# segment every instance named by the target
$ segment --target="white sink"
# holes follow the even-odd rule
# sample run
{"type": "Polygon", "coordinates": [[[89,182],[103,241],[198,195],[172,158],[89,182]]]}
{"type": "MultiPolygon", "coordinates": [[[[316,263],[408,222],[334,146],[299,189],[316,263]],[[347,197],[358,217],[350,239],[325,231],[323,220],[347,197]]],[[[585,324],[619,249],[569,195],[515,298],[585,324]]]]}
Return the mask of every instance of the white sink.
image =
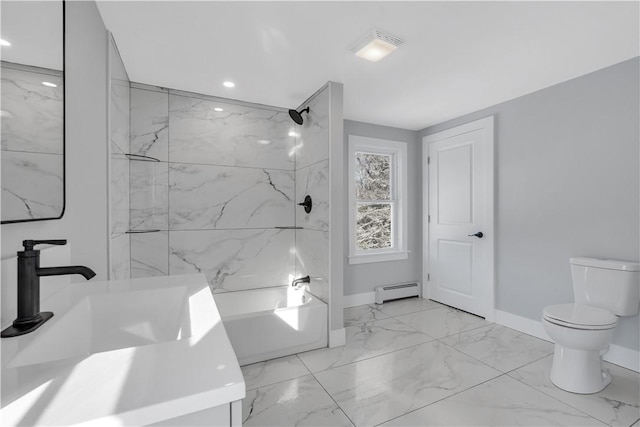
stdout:
{"type": "Polygon", "coordinates": [[[42,326],[35,337],[19,350],[6,367],[14,368],[71,358],[84,357],[92,354],[125,348],[137,347],[169,341],[180,340],[192,336],[188,288],[182,286],[161,289],[145,290],[91,295],[83,297],[66,312],[60,315],[54,313],[54,317],[42,326]]]}
{"type": "Polygon", "coordinates": [[[223,405],[239,401],[245,397],[245,384],[235,353],[229,341],[206,278],[201,274],[72,283],[40,304],[42,311],[53,311],[54,317],[30,334],[4,339],[0,346],[0,418],[3,425],[150,425],[223,405]]]}

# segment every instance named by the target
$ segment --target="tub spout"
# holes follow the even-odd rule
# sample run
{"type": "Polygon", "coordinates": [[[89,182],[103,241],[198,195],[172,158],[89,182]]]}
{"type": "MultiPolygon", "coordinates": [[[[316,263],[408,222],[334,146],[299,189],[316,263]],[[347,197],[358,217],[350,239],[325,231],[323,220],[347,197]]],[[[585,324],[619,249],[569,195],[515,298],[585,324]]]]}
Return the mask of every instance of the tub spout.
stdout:
{"type": "Polygon", "coordinates": [[[299,284],[306,283],[310,283],[310,277],[308,274],[307,276],[297,279],[293,280],[291,284],[292,287],[298,287],[299,284]]]}

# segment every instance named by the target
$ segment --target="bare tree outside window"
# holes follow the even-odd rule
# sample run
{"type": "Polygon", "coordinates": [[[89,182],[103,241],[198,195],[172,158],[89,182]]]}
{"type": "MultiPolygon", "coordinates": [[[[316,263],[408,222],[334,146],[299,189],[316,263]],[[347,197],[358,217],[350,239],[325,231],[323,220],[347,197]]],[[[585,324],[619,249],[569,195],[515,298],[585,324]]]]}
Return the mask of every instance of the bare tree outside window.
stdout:
{"type": "Polygon", "coordinates": [[[355,177],[357,212],[356,217],[356,243],[359,250],[383,249],[392,247],[392,208],[393,198],[391,192],[392,185],[391,178],[392,157],[389,155],[355,152],[355,177]]]}

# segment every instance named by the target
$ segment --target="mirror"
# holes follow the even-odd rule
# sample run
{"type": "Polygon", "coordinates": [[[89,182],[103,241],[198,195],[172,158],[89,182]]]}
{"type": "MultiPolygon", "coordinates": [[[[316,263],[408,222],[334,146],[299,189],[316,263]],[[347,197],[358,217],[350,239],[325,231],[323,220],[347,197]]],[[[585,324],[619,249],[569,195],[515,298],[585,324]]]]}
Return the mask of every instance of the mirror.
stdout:
{"type": "Polygon", "coordinates": [[[8,223],[62,218],[65,204],[64,160],[64,1],[0,1],[1,20],[0,31],[1,58],[0,67],[1,78],[0,97],[1,146],[1,223],[8,223]]]}

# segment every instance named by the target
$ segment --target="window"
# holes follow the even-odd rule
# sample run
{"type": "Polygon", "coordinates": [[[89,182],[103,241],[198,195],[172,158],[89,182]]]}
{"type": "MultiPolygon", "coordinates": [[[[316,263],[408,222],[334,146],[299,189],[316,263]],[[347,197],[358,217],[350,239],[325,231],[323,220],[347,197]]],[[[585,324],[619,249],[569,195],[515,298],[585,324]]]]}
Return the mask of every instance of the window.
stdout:
{"type": "Polygon", "coordinates": [[[407,143],[349,135],[349,191],[349,264],[405,259],[408,257],[406,231],[406,173],[407,151],[407,143]]]}

